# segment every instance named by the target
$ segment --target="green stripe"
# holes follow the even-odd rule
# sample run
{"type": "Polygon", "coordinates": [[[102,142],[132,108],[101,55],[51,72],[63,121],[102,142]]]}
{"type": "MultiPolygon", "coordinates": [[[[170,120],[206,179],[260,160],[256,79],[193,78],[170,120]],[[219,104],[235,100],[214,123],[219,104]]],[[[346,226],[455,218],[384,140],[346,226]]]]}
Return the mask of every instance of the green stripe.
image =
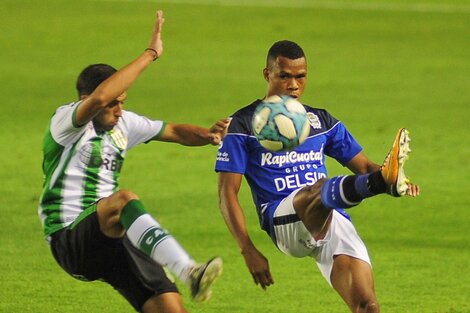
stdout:
{"type": "Polygon", "coordinates": [[[162,126],[160,130],[160,131],[151,139],[156,140],[163,134],[164,130],[165,129],[167,124],[165,123],[167,122],[162,122],[162,126]]]}
{"type": "Polygon", "coordinates": [[[82,101],[78,102],[78,105],[76,105],[72,114],[72,124],[74,128],[79,128],[84,125],[79,125],[76,118],[77,111],[79,106],[81,102],[82,101]]]}
{"type": "Polygon", "coordinates": [[[139,250],[140,250],[149,256],[152,256],[153,251],[159,243],[167,237],[170,235],[163,229],[159,227],[155,226],[154,226],[145,231],[145,232],[140,239],[138,244],[139,246],[139,250]]]}
{"type": "Polygon", "coordinates": [[[95,203],[80,213],[80,214],[69,227],[72,229],[76,227],[79,223],[87,217],[95,212],[96,212],[97,207],[97,203],[95,203]]]}
{"type": "Polygon", "coordinates": [[[92,145],[87,166],[85,170],[85,178],[83,186],[82,207],[87,207],[89,206],[98,200],[97,192],[99,181],[99,174],[102,163],[102,157],[101,152],[102,150],[103,138],[99,137],[95,137],[90,140],[88,144],[92,145]]]}
{"type": "MultiPolygon", "coordinates": [[[[114,171],[113,172],[113,185],[114,183],[113,192],[119,191],[118,190],[119,184],[119,180],[120,174],[122,170],[122,167],[124,163],[124,157],[121,155],[123,154],[117,154],[115,157],[116,162],[119,164],[119,168],[114,171]]],[[[122,151],[121,153],[123,153],[122,151]]]]}
{"type": "Polygon", "coordinates": [[[130,201],[126,204],[122,210],[120,218],[120,222],[122,226],[126,229],[130,229],[129,228],[136,219],[140,216],[147,213],[141,201],[136,199],[130,201]]]}
{"type": "Polygon", "coordinates": [[[63,169],[58,169],[60,159],[64,151],[64,147],[59,144],[54,140],[50,131],[50,123],[43,141],[43,170],[44,176],[43,189],[40,201],[40,205],[42,209],[42,214],[46,215],[46,218],[44,222],[44,233],[47,236],[63,228],[63,222],[61,214],[62,196],[63,184],[65,177],[65,169],[73,155],[73,151],[75,150],[76,144],[71,148],[62,168],[63,169]],[[53,186],[50,186],[52,177],[56,171],[60,171],[60,172],[53,186]]]}

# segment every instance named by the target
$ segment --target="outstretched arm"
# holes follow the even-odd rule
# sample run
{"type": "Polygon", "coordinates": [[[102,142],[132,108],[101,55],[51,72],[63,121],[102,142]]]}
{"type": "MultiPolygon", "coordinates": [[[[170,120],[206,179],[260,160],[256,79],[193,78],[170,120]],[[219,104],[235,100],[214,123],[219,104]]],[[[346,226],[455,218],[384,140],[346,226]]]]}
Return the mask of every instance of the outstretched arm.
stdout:
{"type": "Polygon", "coordinates": [[[218,172],[219,206],[224,219],[232,235],[240,248],[242,254],[249,271],[253,278],[255,283],[260,285],[264,289],[274,283],[269,267],[268,261],[261,252],[258,251],[251,240],[248,233],[244,214],[238,200],[238,194],[242,179],[242,174],[234,173],[218,172]]]}
{"type": "Polygon", "coordinates": [[[118,71],[102,83],[89,95],[83,100],[77,109],[76,114],[76,121],[78,125],[84,125],[95,117],[100,111],[126,91],[143,71],[155,60],[160,57],[163,51],[163,44],[161,38],[161,32],[164,20],[162,11],[157,11],[155,24],[148,47],[140,56],[129,64],[118,71]]]}
{"type": "Polygon", "coordinates": [[[225,137],[230,120],[228,119],[221,119],[215,123],[211,128],[204,128],[199,126],[188,124],[167,124],[163,132],[152,139],[155,140],[169,142],[173,142],[188,146],[200,146],[209,144],[218,145],[223,138],[225,137]]]}

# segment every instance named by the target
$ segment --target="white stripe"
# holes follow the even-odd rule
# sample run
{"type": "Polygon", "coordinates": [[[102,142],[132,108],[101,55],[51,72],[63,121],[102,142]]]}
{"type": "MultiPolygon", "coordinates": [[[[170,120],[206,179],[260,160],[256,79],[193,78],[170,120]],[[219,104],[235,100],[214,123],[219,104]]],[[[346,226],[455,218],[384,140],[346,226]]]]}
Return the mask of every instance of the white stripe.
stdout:
{"type": "Polygon", "coordinates": [[[58,164],[51,177],[51,178],[48,189],[49,188],[50,190],[55,184],[58,178],[58,176],[66,169],[63,169],[66,159],[69,157],[70,151],[73,146],[67,146],[62,153],[58,164]]]}
{"type": "Polygon", "coordinates": [[[127,235],[129,239],[134,245],[138,247],[142,238],[141,237],[145,232],[146,231],[142,232],[142,229],[146,230],[153,227],[159,227],[160,225],[148,214],[144,214],[140,216],[132,223],[127,231],[127,235]]]}
{"type": "MultiPolygon", "coordinates": [[[[388,3],[366,2],[353,2],[337,1],[315,0],[299,0],[295,1],[275,0],[206,0],[165,0],[158,3],[177,4],[208,5],[221,6],[235,6],[258,7],[291,8],[314,8],[340,10],[359,11],[380,11],[403,12],[432,13],[455,13],[470,14],[470,5],[456,5],[440,3],[435,4],[417,3],[388,3]]],[[[98,2],[146,2],[153,3],[156,1],[150,0],[94,0],[98,2]]]]}
{"type": "Polygon", "coordinates": [[[351,202],[345,197],[343,187],[343,182],[346,178],[348,176],[343,176],[340,180],[339,187],[340,195],[343,201],[344,202],[349,205],[352,206],[354,206],[360,203],[361,202],[351,202]]]}
{"type": "Polygon", "coordinates": [[[341,123],[341,121],[337,121],[333,126],[325,131],[324,131],[320,133],[315,134],[306,138],[306,140],[310,138],[315,138],[313,137],[321,136],[325,134],[330,132],[331,131],[341,123]]]}
{"type": "Polygon", "coordinates": [[[150,256],[155,259],[155,252],[157,248],[158,245],[163,241],[167,239],[169,239],[172,237],[169,235],[167,235],[163,237],[155,243],[154,244],[150,253],[150,256]]]}

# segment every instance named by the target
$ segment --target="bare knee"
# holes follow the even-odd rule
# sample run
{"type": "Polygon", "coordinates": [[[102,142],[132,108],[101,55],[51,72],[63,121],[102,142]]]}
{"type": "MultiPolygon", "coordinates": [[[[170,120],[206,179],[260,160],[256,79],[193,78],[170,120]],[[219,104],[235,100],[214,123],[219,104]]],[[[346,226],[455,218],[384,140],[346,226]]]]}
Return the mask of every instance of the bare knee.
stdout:
{"type": "Polygon", "coordinates": [[[130,202],[131,200],[135,200],[139,199],[137,195],[130,191],[125,189],[121,189],[112,195],[116,197],[116,201],[120,203],[123,208],[128,202],[130,202]]]}
{"type": "Polygon", "coordinates": [[[110,196],[100,201],[98,205],[98,209],[99,209],[103,212],[105,216],[110,217],[115,216],[119,216],[122,210],[126,205],[128,203],[132,200],[138,199],[137,195],[130,191],[124,189],[116,192],[110,196]]]}
{"type": "Polygon", "coordinates": [[[97,211],[100,227],[104,234],[110,237],[121,237],[124,233],[124,229],[120,223],[120,219],[121,213],[123,209],[130,201],[138,199],[138,196],[130,191],[126,190],[120,190],[108,197],[103,199],[98,203],[97,207],[97,211]]]}

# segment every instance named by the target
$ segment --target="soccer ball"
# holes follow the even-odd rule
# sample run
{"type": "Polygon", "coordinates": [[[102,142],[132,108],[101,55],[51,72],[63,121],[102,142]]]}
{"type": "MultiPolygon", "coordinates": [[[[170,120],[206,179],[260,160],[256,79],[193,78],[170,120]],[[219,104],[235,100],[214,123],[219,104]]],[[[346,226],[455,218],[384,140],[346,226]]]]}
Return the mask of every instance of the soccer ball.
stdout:
{"type": "Polygon", "coordinates": [[[310,130],[310,126],[306,111],[302,104],[294,98],[287,96],[279,96],[275,95],[267,98],[257,106],[252,119],[252,125],[254,134],[261,145],[266,149],[274,152],[279,151],[287,151],[292,150],[304,142],[308,135],[310,130]]]}

